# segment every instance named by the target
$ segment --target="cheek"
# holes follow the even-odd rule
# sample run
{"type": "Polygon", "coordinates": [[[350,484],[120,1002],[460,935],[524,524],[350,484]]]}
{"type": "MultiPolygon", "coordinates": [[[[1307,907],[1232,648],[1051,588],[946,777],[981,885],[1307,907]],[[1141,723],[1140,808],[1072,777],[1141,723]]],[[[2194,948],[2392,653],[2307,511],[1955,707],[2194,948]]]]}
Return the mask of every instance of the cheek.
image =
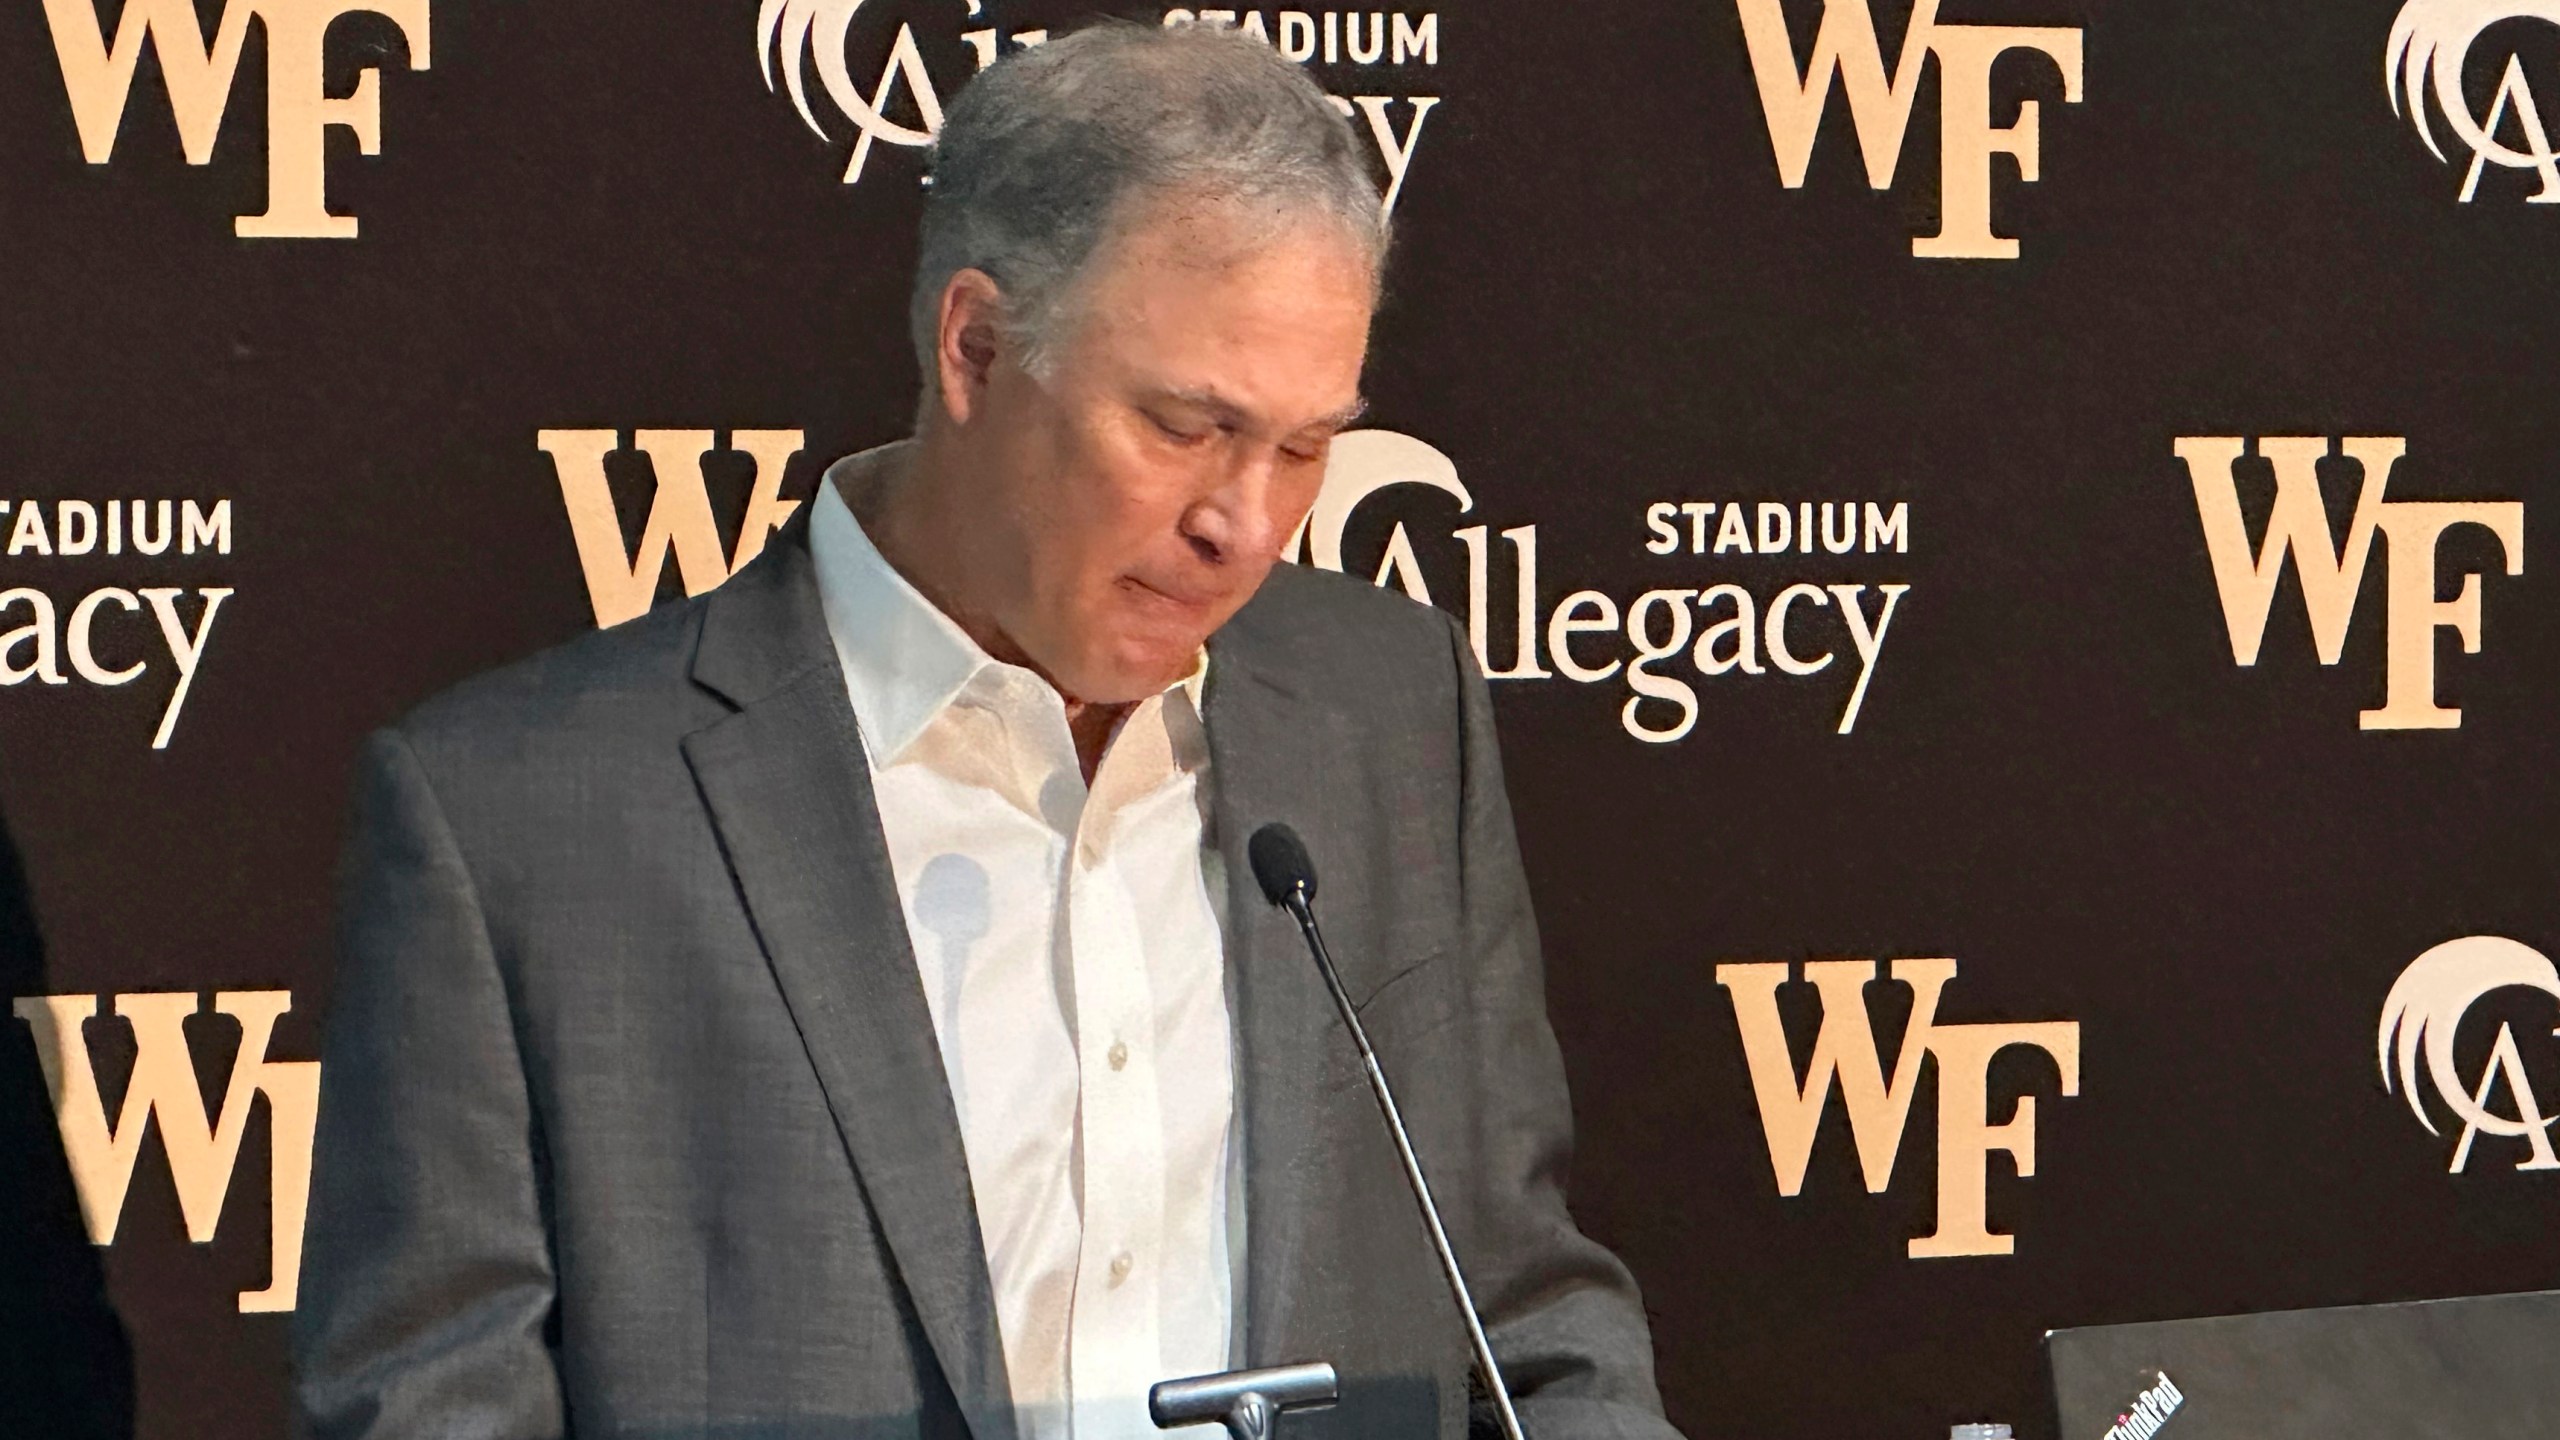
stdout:
{"type": "Polygon", "coordinates": [[[1052,568],[1048,587],[1071,589],[1083,604],[1110,603],[1120,597],[1116,581],[1127,572],[1144,569],[1150,557],[1176,535],[1188,488],[1126,454],[1083,453],[1045,489],[1037,522],[1043,529],[1033,536],[1033,552],[1052,568]]]}
{"type": "Polygon", "coordinates": [[[1292,472],[1283,484],[1275,485],[1270,492],[1270,506],[1267,518],[1274,533],[1274,558],[1298,525],[1311,511],[1321,492],[1326,466],[1317,462],[1292,472]]]}
{"type": "Polygon", "coordinates": [[[1150,436],[1131,434],[1122,425],[1096,434],[1080,458],[1078,489],[1097,534],[1115,536],[1125,564],[1136,559],[1146,548],[1173,534],[1183,511],[1202,487],[1198,461],[1168,452],[1150,436]]]}
{"type": "Polygon", "coordinates": [[[1114,524],[1112,488],[1102,479],[1109,473],[1109,457],[1097,449],[1094,436],[1071,410],[1049,416],[1049,422],[1024,435],[1007,458],[1013,492],[1010,508],[1019,519],[1028,556],[1034,570],[1074,569],[1084,564],[1095,535],[1114,524]]]}

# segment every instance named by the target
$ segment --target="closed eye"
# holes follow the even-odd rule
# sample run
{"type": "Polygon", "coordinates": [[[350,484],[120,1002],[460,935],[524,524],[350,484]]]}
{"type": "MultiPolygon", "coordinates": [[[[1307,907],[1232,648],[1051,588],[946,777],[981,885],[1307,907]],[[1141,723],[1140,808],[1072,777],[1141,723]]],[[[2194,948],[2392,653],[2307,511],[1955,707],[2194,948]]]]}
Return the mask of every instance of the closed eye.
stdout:
{"type": "Polygon", "coordinates": [[[1149,420],[1164,437],[1179,445],[1188,446],[1200,444],[1210,438],[1210,432],[1189,430],[1171,423],[1152,412],[1146,412],[1149,420]]]}
{"type": "Polygon", "coordinates": [[[1335,437],[1335,432],[1325,431],[1310,435],[1302,433],[1294,442],[1281,446],[1281,453],[1290,462],[1303,465],[1323,464],[1328,457],[1331,442],[1335,437]]]}

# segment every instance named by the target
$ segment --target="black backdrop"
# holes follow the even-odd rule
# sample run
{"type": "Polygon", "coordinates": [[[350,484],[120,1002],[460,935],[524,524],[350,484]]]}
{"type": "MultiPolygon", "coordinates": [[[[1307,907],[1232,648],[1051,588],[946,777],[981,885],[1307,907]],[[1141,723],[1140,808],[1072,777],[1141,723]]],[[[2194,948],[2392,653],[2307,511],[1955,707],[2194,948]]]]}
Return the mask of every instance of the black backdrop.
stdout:
{"type": "MultiPolygon", "coordinates": [[[[1993,123],[2037,103],[2041,178],[1993,161],[1993,219],[2017,260],[1915,258],[1940,221],[1943,61],[1924,67],[1893,186],[1869,187],[1848,105],[1832,93],[1802,189],[1783,187],[1737,4],[1450,2],[1395,60],[1313,66],[1410,138],[1396,272],[1370,363],[1371,422],[1445,454],[1473,501],[1406,484],[1355,510],[1341,552],[1364,575],[1404,552],[1437,602],[1467,609],[1466,525],[1488,525],[1487,652],[1514,664],[1515,528],[1535,526],[1537,661],[1567,597],[1742,587],[1762,616],[1789,584],[1903,586],[1852,732],[1837,733],[1859,658],[1830,591],[1795,598],[1784,636],[1820,673],[1652,667],[1695,693],[1695,727],[1663,744],[1679,701],[1629,702],[1626,676],[1498,680],[1497,698],[1581,1130],[1575,1209],[1644,1285],[1670,1414],[1692,1436],[1928,1435],[1973,1418],[2049,1432],[2036,1337],[2049,1325],[2560,1286],[2553,1186],[2526,1135],[2482,1133],[2451,1172],[2463,1123],[2421,1065],[2431,1137],[2376,1067],[2385,995],[2424,950],[2466,936],[2560,946],[2549,746],[2560,649],[2544,525],[2560,438],[2548,346],[2560,313],[2560,210],[2531,203],[2540,175],[2494,163],[2460,199],[2472,155],[2426,94],[2439,161],[2381,83],[2399,0],[1946,0],[1939,22],[2078,30],[2085,91],[2073,104],[2052,58],[2014,51],[1992,71],[1993,123]],[[1913,1258],[1940,1213],[1941,1132],[1942,1051],[1921,1071],[1888,1186],[1869,1194],[1841,1095],[1825,1105],[1800,1195],[1780,1194],[1727,963],[1953,957],[1936,1024],[2070,1021],[2078,1071],[2025,1044],[1990,1064],[1990,1122],[2033,1097],[2032,1179],[2005,1153],[1987,1160],[1988,1220],[2014,1254],[1913,1258]],[[2390,572],[2429,557],[2376,539],[2336,665],[2318,663],[2295,568],[2277,582],[2257,664],[2238,667],[2181,437],[2401,437],[2387,500],[2520,502],[2520,575],[2487,527],[2447,531],[2431,594],[2479,586],[2479,653],[2441,627],[2392,660],[2390,572]],[[1898,544],[1693,552],[1684,501],[1815,519],[1823,501],[1904,511],[1898,544]],[[2395,665],[2429,652],[2458,729],[2359,729],[2395,665]]],[[[139,1050],[114,996],[199,991],[190,1062],[218,1112],[242,1031],[210,1010],[216,992],[290,991],[267,1060],[311,1059],[328,998],[330,877],[357,738],[443,685],[596,623],[545,430],[619,431],[608,473],[629,543],[660,485],[632,431],[722,431],[703,471],[726,547],[752,480],[727,431],[803,430],[782,493],[806,496],[825,458],[899,434],[915,394],[902,323],[919,157],[886,143],[844,184],[853,127],[810,80],[820,138],[758,72],[754,5],[432,0],[428,69],[391,18],[352,10],[325,34],[328,94],[376,73],[381,153],[328,133],[326,194],[358,238],[240,238],[269,187],[270,40],[319,12],[261,0],[205,164],[185,163],[158,53],[143,54],[110,160],[85,163],[55,21],[112,37],[117,0],[24,0],[0,10],[1,534],[0,625],[0,804],[26,876],[8,898],[12,994],[106,997],[84,1035],[112,1118],[139,1050]],[[167,746],[152,748],[176,675],[151,603],[92,605],[94,681],[57,631],[100,588],[161,590],[191,635],[209,588],[227,588],[167,746]],[[198,503],[197,553],[78,553],[62,501],[198,503]]],[[[131,1396],[79,1293],[89,1259],[36,1072],[42,1001],[6,1026],[12,1226],[6,1380],[29,1435],[133,1406],[147,1437],[283,1434],[284,1317],[238,1312],[271,1267],[271,1107],[254,1105],[212,1242],[190,1244],[160,1127],[142,1144],[102,1273],[133,1350],[131,1396]]],[[[2455,1027],[2455,1073],[2517,1132],[2560,1098],[2554,995],[2520,983],[2471,998],[2437,982],[2410,1015],[2455,1027]]],[[[1087,4],[872,0],[845,43],[867,95],[904,27],[942,95],[974,68],[968,32],[1080,24],[1087,4]]],[[[2469,43],[2463,103],[2485,116],[2510,65],[2560,125],[2560,29],[2520,7],[2469,43]]],[[[1777,992],[1798,1079],[1824,1016],[1800,979],[1777,992]]],[[[2498,5],[2415,0],[2411,23],[2452,43],[2498,5]]],[[[1652,637],[1733,617],[1731,597],[1648,606],[1652,637]]],[[[1866,991],[1890,1076],[1911,992],[1881,981],[1866,991]]],[[[2268,520],[2274,471],[2251,457],[2231,477],[2252,538],[2268,520]]],[[[1577,664],[1629,659],[1624,628],[1563,634],[1577,664]]],[[[2333,529],[2350,532],[2356,467],[2321,466],[2333,529]]],[[[1785,0],[1800,65],[1826,7],[1785,0]]],[[[1888,70],[1911,12],[1873,0],[1888,70]]],[[[130,0],[171,32],[187,0],[130,0]]],[[[2499,136],[2534,149],[2510,90],[2499,136]]]]}

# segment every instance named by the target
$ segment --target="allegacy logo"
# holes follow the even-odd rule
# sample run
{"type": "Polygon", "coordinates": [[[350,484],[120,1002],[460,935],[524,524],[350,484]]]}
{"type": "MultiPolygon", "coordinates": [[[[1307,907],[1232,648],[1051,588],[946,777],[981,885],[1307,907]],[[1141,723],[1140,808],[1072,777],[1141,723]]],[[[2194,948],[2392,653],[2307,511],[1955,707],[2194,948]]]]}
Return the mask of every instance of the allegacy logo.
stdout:
{"type": "Polygon", "coordinates": [[[2472,157],[2457,198],[2471,203],[2487,166],[2534,172],[2541,182],[2527,203],[2560,203],[2560,153],[2556,153],[2521,55],[2511,51],[2485,116],[2476,115],[2464,87],[2465,66],[2475,44],[2488,29],[2511,20],[2537,20],[2560,27],[2560,0],[2408,0],[2395,19],[2386,54],[2385,85],[2395,114],[2405,113],[2430,152],[2440,161],[2448,160],[2428,118],[2431,104],[2472,157]],[[2502,130],[2513,134],[2523,149],[2499,139],[2502,130]]]}
{"type": "MultiPolygon", "coordinates": [[[[1543,612],[1537,525],[1470,524],[1444,532],[1465,549],[1464,618],[1478,662],[1489,681],[1564,680],[1580,685],[1622,684],[1628,695],[1617,711],[1625,734],[1651,744],[1672,744],[1690,736],[1702,719],[1701,689],[1807,682],[1841,693],[1836,733],[1854,732],[1896,616],[1912,585],[1895,578],[1912,542],[1908,501],[1743,499],[1729,494],[1719,499],[1658,500],[1641,508],[1647,569],[1672,564],[1682,585],[1648,585],[1629,597],[1599,589],[1572,590],[1543,612]],[[1888,567],[1852,583],[1814,583],[1800,567],[1850,567],[1888,567]],[[1497,567],[1507,549],[1512,590],[1506,606],[1496,587],[1497,567]]],[[[1337,435],[1319,497],[1284,558],[1345,572],[1345,534],[1373,500],[1390,515],[1397,511],[1386,493],[1426,499],[1436,490],[1466,515],[1478,504],[1450,457],[1423,440],[1384,429],[1337,435]]],[[[1426,551],[1448,552],[1395,519],[1372,579],[1424,604],[1437,603],[1424,571],[1426,551]]]]}
{"type": "Polygon", "coordinates": [[[1804,976],[1821,998],[1821,1022],[1799,1087],[1797,1065],[1780,1016],[1778,991],[1790,981],[1791,966],[1782,962],[1719,964],[1716,981],[1729,990],[1779,1194],[1800,1195],[1821,1117],[1835,1084],[1842,1095],[1867,1191],[1881,1194],[1889,1187],[1925,1058],[1937,1063],[1937,1229],[1908,1243],[1911,1259],[2014,1254],[2015,1237],[1990,1230],[1986,1210],[1989,1156],[2008,1153],[2023,1180],[2036,1174],[2036,1098],[2021,1094],[2005,1122],[1990,1119],[1989,1071],[1995,1055],[2014,1046],[2043,1050],[2058,1067],[2061,1096],[2078,1095],[2081,1027],[2073,1021],[1955,1024],[1937,1019],[1941,995],[1958,970],[1954,959],[1893,960],[1891,978],[1911,991],[1911,1013],[1888,1081],[1865,992],[1879,970],[1872,960],[1830,960],[1805,963],[1804,976]]]}
{"type": "Polygon", "coordinates": [[[2524,1142],[2527,1154],[2515,1165],[2518,1170],[2560,1170],[2548,1133],[2555,1117],[2545,1115],[2529,1078],[2510,1020],[2503,1017],[2476,1080],[2462,1074],[2455,1046],[2463,1020],[2482,1001],[2501,992],[2537,993],[2560,1002],[2560,973],[2542,953],[2512,939],[2483,935],[2452,940],[2429,949],[2409,965],[2388,993],[2377,1034],[2377,1056],[2386,1093],[2396,1088],[2429,1134],[2441,1134],[2421,1095],[2431,1085],[2438,1101],[2463,1123],[2448,1171],[2462,1173],[2480,1135],[2524,1142]],[[2490,1108],[2492,1097],[2503,1087],[2515,1113],[2501,1116],[2490,1108]]]}
{"type": "Polygon", "coordinates": [[[14,584],[0,590],[0,690],[28,684],[63,688],[77,681],[104,690],[130,685],[152,673],[165,654],[172,679],[150,747],[163,750],[171,743],[224,602],[236,593],[230,585],[130,585],[154,572],[188,572],[223,564],[233,551],[233,501],[61,498],[0,500],[0,525],[7,537],[0,550],[13,579],[60,583],[14,584]],[[127,584],[98,584],[102,567],[127,584]]]}
{"type": "Polygon", "coordinates": [[[2463,711],[2436,703],[2436,630],[2453,629],[2469,654],[2479,654],[2483,643],[2480,575],[2467,573],[2455,598],[2440,600],[2437,552],[2441,537],[2456,526],[2480,526],[2498,539],[2509,577],[2522,574],[2524,509],[2520,501],[2384,501],[2391,470],[2408,449],[2401,437],[2346,437],[2337,446],[2360,470],[2360,489],[2343,538],[2333,535],[2316,465],[2333,452],[2330,440],[2318,437],[2260,437],[2254,451],[2273,468],[2274,498],[2263,540],[2253,554],[2240,504],[2238,464],[2249,445],[2240,437],[2179,437],[2172,448],[2187,467],[2236,665],[2255,666],[2287,555],[2293,559],[2320,664],[2339,664],[2377,533],[2387,541],[2384,704],[2359,713],[2363,730],[2458,729],[2463,711]]]}
{"type": "Polygon", "coordinates": [[[2012,157],[2022,182],[2038,181],[2041,168],[2040,103],[2023,99],[2014,124],[1992,125],[1991,74],[2000,56],[2019,49],[2041,53],[2060,71],[2065,104],[2082,102],[2082,31],[2076,28],[1945,23],[1938,20],[1939,0],[1915,0],[1890,78],[1885,68],[1870,0],[1825,0],[1810,53],[1800,67],[1781,0],[1737,0],[1740,20],[1782,183],[1788,189],[1802,188],[1835,76],[1845,95],[1870,186],[1879,192],[1893,187],[1926,60],[1938,60],[1941,146],[1941,231],[1912,240],[1914,257],[2016,260],[2020,242],[1993,232],[1991,209],[1994,156],[2012,157]]]}
{"type": "MultiPolygon", "coordinates": [[[[825,94],[857,130],[843,183],[858,183],[879,145],[918,151],[930,145],[943,124],[945,90],[938,85],[927,54],[948,73],[960,63],[973,75],[1006,54],[1047,42],[1047,28],[1006,29],[988,22],[986,0],[963,0],[965,15],[952,14],[951,0],[903,10],[868,92],[858,79],[849,47],[866,0],[762,0],[757,23],[758,60],[769,92],[779,83],[805,124],[823,138],[827,133],[809,99],[805,72],[813,67],[825,94]],[[920,42],[913,16],[938,15],[920,42]],[[893,117],[893,111],[914,116],[913,124],[893,117]]],[[[1257,10],[1175,8],[1161,12],[1164,26],[1204,25],[1232,29],[1276,48],[1293,63],[1362,68],[1437,67],[1440,54],[1439,14],[1281,10],[1268,16],[1257,10]]],[[[1360,94],[1331,97],[1347,119],[1363,120],[1386,172],[1383,210],[1392,215],[1429,115],[1442,101],[1439,95],[1360,94]]],[[[875,3],[867,18],[877,20],[892,8],[875,3]]],[[[890,34],[883,19],[874,33],[890,34]]]]}
{"type": "Polygon", "coordinates": [[[380,69],[364,67],[349,94],[327,94],[324,43],[332,23],[343,16],[367,12],[390,19],[405,39],[411,70],[426,70],[430,60],[429,0],[227,0],[210,42],[203,32],[194,0],[124,0],[110,46],[96,0],[43,0],[85,160],[92,165],[108,164],[119,135],[146,39],[155,51],[188,164],[209,164],[253,18],[260,22],[266,46],[269,200],[264,213],[236,217],[235,234],[244,238],[356,238],[357,217],[330,213],[325,197],[327,131],[335,125],[351,131],[363,156],[381,153],[380,69]]]}

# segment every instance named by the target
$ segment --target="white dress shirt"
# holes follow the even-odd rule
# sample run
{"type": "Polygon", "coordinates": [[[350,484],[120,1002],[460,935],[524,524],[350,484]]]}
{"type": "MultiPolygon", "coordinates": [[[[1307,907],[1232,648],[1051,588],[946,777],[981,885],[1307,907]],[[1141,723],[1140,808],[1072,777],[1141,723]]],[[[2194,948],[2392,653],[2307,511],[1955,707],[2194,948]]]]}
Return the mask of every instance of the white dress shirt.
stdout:
{"type": "Polygon", "coordinates": [[[1229,1368],[1235,1348],[1242,1212],[1231,1027],[1221,932],[1222,864],[1207,842],[1208,754],[1198,703],[1206,659],[1184,683],[1135,706],[1112,737],[1087,791],[1060,695],[1032,671],[994,660],[882,558],[838,492],[839,473],[872,461],[857,455],[832,466],[813,503],[811,544],[825,617],[864,739],[871,781],[964,1146],[1012,1392],[1024,1440],[1117,1440],[1156,1436],[1144,1399],[1153,1382],[1229,1368]]]}

